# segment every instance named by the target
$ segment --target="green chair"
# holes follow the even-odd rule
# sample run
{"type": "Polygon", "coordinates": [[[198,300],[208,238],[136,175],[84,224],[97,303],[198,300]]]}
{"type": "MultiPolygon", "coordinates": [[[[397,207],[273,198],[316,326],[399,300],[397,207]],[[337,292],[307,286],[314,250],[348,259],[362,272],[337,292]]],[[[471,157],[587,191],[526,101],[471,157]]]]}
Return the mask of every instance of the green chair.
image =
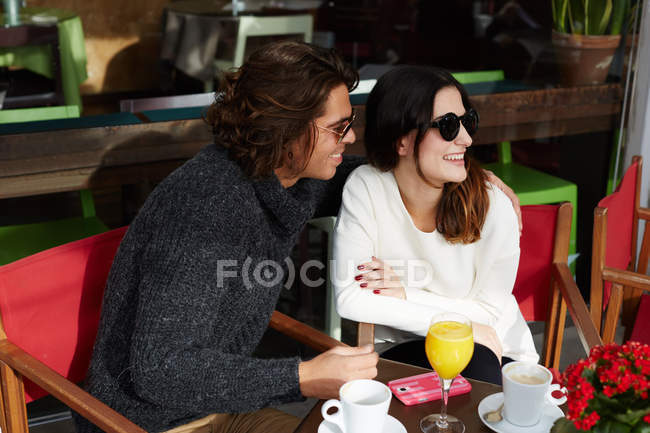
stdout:
{"type": "Polygon", "coordinates": [[[75,105],[67,105],[63,106],[38,107],[30,108],[4,109],[0,110],[0,124],[15,123],[58,119],[71,118],[76,118],[80,116],[79,107],[75,105]]]}
{"type": "MultiPolygon", "coordinates": [[[[90,190],[80,190],[81,212],[82,216],[52,221],[36,223],[4,226],[0,226],[0,266],[46,249],[107,231],[108,227],[96,217],[93,198],[90,190]]],[[[43,107],[7,110],[0,110],[0,123],[13,122],[25,122],[50,119],[79,117],[79,110],[77,106],[54,106],[52,107],[43,107]]]]}
{"type": "MultiPolygon", "coordinates": [[[[572,203],[573,209],[569,254],[569,262],[574,263],[576,256],[577,210],[577,185],[573,183],[551,175],[513,162],[511,152],[511,143],[506,141],[497,144],[498,161],[490,164],[485,164],[484,168],[490,170],[514,190],[520,201],[521,205],[538,204],[549,204],[567,201],[572,203]]],[[[500,81],[505,79],[503,71],[498,70],[490,71],[464,72],[451,74],[462,84],[492,81],[500,81]]]]}

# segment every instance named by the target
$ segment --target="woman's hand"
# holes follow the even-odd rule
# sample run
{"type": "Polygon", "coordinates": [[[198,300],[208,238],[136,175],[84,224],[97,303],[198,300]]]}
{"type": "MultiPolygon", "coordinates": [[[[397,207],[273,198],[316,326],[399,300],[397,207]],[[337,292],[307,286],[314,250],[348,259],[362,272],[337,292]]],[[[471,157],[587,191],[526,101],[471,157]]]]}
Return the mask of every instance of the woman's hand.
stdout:
{"type": "Polygon", "coordinates": [[[493,327],[475,322],[472,322],[473,336],[475,342],[487,347],[494,352],[498,359],[501,364],[502,359],[502,355],[503,351],[500,340],[495,331],[493,327]]]}
{"type": "Polygon", "coordinates": [[[359,265],[358,269],[362,272],[354,278],[360,285],[361,289],[372,290],[374,294],[378,295],[395,297],[401,299],[406,299],[406,292],[398,275],[394,272],[390,266],[374,256],[372,256],[372,261],[359,265]]]}
{"type": "Polygon", "coordinates": [[[519,199],[512,189],[508,186],[490,170],[484,170],[485,174],[487,175],[488,181],[496,186],[505,193],[507,197],[511,200],[513,207],[518,218],[520,236],[522,231],[523,225],[521,212],[519,199]]]}

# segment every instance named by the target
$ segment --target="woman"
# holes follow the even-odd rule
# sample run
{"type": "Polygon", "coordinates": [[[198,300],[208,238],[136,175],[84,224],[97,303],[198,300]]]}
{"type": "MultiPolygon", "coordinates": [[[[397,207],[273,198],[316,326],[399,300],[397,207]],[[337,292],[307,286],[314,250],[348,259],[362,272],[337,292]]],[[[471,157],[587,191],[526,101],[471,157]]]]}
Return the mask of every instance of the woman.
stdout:
{"type": "Polygon", "coordinates": [[[475,355],[464,375],[500,384],[500,365],[512,359],[537,362],[538,358],[531,335],[512,293],[519,257],[519,234],[516,214],[504,193],[487,181],[485,174],[466,154],[478,125],[478,115],[471,106],[465,90],[448,72],[439,69],[409,66],[394,69],[380,78],[367,100],[365,144],[370,165],[361,166],[350,175],[344,189],[343,200],[335,233],[336,287],[337,308],[342,317],[386,326],[377,328],[377,338],[392,342],[415,340],[395,347],[381,356],[427,366],[421,339],[427,332],[431,318],[437,313],[450,311],[464,314],[474,323],[475,355]]]}

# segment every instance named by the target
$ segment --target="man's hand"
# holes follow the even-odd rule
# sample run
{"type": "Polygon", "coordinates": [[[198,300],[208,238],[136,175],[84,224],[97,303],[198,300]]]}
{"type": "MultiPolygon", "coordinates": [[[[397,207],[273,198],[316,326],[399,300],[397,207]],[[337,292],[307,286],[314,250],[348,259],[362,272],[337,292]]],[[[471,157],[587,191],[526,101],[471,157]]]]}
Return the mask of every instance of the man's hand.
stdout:
{"type": "Polygon", "coordinates": [[[520,235],[521,235],[523,227],[522,215],[521,212],[519,199],[512,189],[508,186],[490,170],[484,170],[485,174],[487,175],[488,181],[496,186],[505,193],[507,197],[511,200],[513,207],[518,218],[519,228],[520,235]]]}
{"type": "Polygon", "coordinates": [[[495,353],[500,363],[502,362],[502,355],[503,351],[500,340],[493,327],[475,322],[472,322],[473,337],[475,342],[487,347],[495,353]]]}
{"type": "Polygon", "coordinates": [[[329,350],[308,361],[304,361],[299,364],[299,374],[300,388],[303,395],[307,397],[315,397],[320,399],[339,398],[339,388],[348,381],[356,379],[373,379],[377,374],[378,355],[371,345],[359,347],[347,347],[339,346],[329,350]]]}

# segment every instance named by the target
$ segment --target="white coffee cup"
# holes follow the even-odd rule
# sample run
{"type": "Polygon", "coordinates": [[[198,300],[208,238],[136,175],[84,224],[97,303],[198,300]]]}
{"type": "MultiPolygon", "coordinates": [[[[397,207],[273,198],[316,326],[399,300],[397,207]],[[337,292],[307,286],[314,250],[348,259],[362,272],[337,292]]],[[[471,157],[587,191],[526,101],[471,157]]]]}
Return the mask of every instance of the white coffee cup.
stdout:
{"type": "Polygon", "coordinates": [[[561,388],[559,384],[551,384],[552,378],[551,372],[543,366],[537,364],[524,362],[512,362],[505,365],[502,369],[502,374],[504,401],[503,416],[509,423],[523,427],[535,425],[539,422],[545,405],[549,403],[555,405],[561,405],[567,401],[566,396],[556,398],[552,396],[552,392],[561,391],[566,394],[566,388],[561,388]]]}
{"type": "Polygon", "coordinates": [[[321,411],[323,418],[328,421],[337,424],[343,433],[380,433],[383,429],[391,399],[391,393],[389,388],[380,382],[367,379],[360,379],[345,383],[339,390],[340,400],[330,399],[323,404],[321,411]],[[328,414],[328,410],[333,407],[337,407],[338,411],[332,414],[328,414]]]}

